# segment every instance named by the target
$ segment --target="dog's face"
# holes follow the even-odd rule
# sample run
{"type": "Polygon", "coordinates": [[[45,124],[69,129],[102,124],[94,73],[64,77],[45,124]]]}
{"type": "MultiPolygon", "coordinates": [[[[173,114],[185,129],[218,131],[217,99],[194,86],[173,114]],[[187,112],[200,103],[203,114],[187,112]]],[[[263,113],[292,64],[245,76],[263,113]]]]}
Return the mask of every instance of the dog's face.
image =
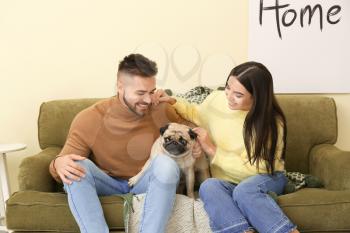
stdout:
{"type": "Polygon", "coordinates": [[[185,125],[174,123],[170,123],[160,129],[161,138],[163,147],[166,150],[171,154],[177,156],[182,154],[188,151],[189,150],[191,150],[195,142],[197,135],[191,128],[185,125]]]}

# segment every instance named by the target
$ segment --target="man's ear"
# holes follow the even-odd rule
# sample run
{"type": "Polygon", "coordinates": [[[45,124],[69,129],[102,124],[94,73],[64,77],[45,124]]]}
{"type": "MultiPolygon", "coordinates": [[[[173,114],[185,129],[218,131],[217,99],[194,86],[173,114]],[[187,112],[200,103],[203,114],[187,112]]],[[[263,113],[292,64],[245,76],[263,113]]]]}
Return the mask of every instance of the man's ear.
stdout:
{"type": "Polygon", "coordinates": [[[122,80],[123,79],[119,77],[117,81],[117,87],[116,85],[117,93],[123,93],[124,88],[124,84],[122,80]]]}
{"type": "Polygon", "coordinates": [[[163,137],[164,132],[168,129],[169,125],[169,124],[166,125],[160,128],[160,133],[163,137]]]}
{"type": "Polygon", "coordinates": [[[198,134],[191,129],[190,128],[188,132],[190,137],[192,140],[193,140],[197,138],[198,134]]]}

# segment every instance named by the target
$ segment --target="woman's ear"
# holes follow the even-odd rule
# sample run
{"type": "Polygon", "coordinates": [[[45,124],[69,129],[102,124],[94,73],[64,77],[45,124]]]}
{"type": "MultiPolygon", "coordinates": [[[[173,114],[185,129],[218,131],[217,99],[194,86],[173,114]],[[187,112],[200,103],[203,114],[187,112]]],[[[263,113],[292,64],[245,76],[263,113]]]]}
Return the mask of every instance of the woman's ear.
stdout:
{"type": "Polygon", "coordinates": [[[169,124],[166,125],[160,128],[160,133],[163,137],[164,132],[168,129],[169,125],[169,124]]]}
{"type": "Polygon", "coordinates": [[[189,132],[188,132],[190,136],[191,139],[193,140],[197,138],[198,134],[191,129],[189,129],[189,132]]]}

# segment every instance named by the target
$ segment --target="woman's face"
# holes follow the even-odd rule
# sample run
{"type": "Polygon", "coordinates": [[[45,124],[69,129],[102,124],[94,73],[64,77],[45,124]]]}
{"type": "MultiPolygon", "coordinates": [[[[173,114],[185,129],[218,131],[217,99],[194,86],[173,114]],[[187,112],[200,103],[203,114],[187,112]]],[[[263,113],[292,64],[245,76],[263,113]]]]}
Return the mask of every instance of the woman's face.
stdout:
{"type": "Polygon", "coordinates": [[[240,82],[238,81],[236,76],[230,76],[227,85],[225,89],[226,96],[228,101],[229,108],[232,110],[240,110],[249,111],[252,105],[253,100],[252,96],[240,82]]]}

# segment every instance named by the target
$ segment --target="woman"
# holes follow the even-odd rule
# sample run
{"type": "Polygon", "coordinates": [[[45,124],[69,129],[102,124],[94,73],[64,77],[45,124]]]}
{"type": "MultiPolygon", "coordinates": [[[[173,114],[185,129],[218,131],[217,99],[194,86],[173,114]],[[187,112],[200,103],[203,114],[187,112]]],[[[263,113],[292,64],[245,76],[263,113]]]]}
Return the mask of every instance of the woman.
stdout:
{"type": "Polygon", "coordinates": [[[225,233],[238,232],[252,232],[256,230],[261,233],[295,233],[299,232],[267,192],[271,191],[281,195],[287,180],[284,174],[284,161],[286,138],[286,122],[285,117],[274,96],[272,76],[266,67],[260,63],[254,62],[247,62],[236,67],[231,71],[226,81],[225,92],[215,91],[209,95],[201,105],[194,105],[180,99],[176,100],[168,96],[162,91],[158,92],[155,103],[165,101],[173,104],[179,114],[184,118],[195,123],[200,127],[193,129],[198,135],[198,141],[202,149],[211,158],[211,170],[213,178],[208,179],[200,185],[199,194],[210,220],[211,229],[215,232],[225,233]]]}

